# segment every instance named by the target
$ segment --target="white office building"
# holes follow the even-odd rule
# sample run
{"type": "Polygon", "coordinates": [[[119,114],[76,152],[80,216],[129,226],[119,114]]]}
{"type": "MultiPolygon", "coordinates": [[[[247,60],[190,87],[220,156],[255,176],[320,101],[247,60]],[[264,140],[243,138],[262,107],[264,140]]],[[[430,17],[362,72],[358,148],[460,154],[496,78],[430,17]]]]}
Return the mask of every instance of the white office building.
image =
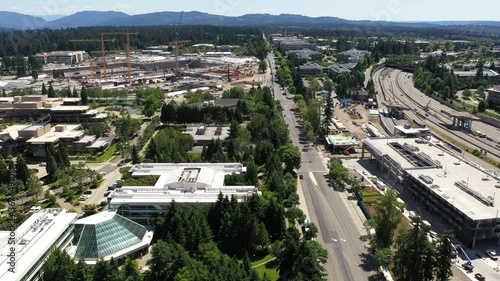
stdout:
{"type": "Polygon", "coordinates": [[[219,195],[221,193],[230,197],[233,195],[241,199],[245,197],[256,193],[259,194],[258,189],[254,186],[224,186],[224,180],[226,175],[246,173],[246,169],[242,164],[236,163],[205,163],[171,164],[150,163],[135,165],[130,171],[133,177],[138,177],[152,175],[157,175],[159,178],[154,186],[124,186],[111,193],[108,198],[109,205],[109,209],[116,210],[121,215],[127,218],[145,225],[149,224],[149,220],[152,216],[164,213],[173,200],[178,203],[203,203],[207,204],[216,202],[219,195]]]}
{"type": "Polygon", "coordinates": [[[11,281],[22,281],[39,280],[44,262],[55,248],[59,247],[63,248],[71,242],[73,231],[73,227],[72,223],[76,220],[77,213],[69,213],[64,209],[46,209],[35,213],[14,231],[0,231],[0,280],[11,281]]]}

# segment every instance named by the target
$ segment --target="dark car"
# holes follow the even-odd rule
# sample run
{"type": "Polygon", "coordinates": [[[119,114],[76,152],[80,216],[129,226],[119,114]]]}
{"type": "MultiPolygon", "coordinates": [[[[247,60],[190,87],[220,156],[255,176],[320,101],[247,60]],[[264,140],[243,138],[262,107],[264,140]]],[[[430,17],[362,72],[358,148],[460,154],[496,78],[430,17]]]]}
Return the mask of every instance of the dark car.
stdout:
{"type": "Polygon", "coordinates": [[[477,273],[473,276],[478,280],[483,281],[487,279],[482,275],[483,274],[477,273]]]}
{"type": "Polygon", "coordinates": [[[300,175],[299,178],[302,179],[303,179],[303,175],[300,175]]]}
{"type": "Polygon", "coordinates": [[[88,190],[83,193],[86,195],[91,195],[92,193],[92,191],[90,190],[88,190]]]}

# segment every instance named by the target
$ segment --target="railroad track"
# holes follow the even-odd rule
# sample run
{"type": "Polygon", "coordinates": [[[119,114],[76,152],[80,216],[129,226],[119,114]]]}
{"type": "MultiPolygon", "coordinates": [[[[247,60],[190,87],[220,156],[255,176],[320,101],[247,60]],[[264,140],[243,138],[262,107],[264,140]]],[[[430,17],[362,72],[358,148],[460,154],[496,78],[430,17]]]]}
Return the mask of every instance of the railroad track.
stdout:
{"type": "MultiPolygon", "coordinates": [[[[441,128],[446,130],[451,134],[459,138],[459,139],[463,139],[468,138],[477,142],[484,144],[488,149],[483,148],[478,146],[469,140],[468,142],[472,145],[480,149],[485,151],[489,154],[493,155],[500,158],[500,154],[497,147],[489,142],[484,141],[479,138],[474,138],[464,133],[461,135],[449,129],[440,122],[435,121],[431,118],[426,118],[426,120],[441,128]]],[[[399,72],[395,78],[396,82],[396,85],[401,92],[407,97],[418,107],[424,111],[424,106],[415,100],[412,96],[407,94],[405,90],[402,87],[399,82],[399,76],[404,72],[399,72]]],[[[441,121],[448,119],[449,120],[450,118],[442,113],[432,109],[436,114],[430,116],[434,117],[441,121]]],[[[451,123],[445,122],[446,125],[451,125],[451,123]]],[[[398,100],[400,99],[394,95],[398,100]]]]}

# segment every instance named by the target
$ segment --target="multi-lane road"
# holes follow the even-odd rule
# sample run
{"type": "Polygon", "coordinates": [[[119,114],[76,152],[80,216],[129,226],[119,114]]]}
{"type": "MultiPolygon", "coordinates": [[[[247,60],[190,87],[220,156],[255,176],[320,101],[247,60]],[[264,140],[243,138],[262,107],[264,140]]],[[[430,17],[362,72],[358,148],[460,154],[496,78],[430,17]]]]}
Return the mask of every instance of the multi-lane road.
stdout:
{"type": "MultiPolygon", "coordinates": [[[[313,148],[302,152],[302,166],[298,172],[303,177],[301,184],[310,219],[319,227],[318,241],[328,252],[328,261],[325,265],[329,280],[338,280],[349,281],[368,280],[369,276],[376,274],[374,267],[367,263],[365,258],[366,250],[364,242],[360,241],[360,236],[364,234],[355,223],[340,193],[329,186],[325,177],[328,172],[325,159],[313,148]]],[[[300,121],[294,110],[294,102],[283,95],[283,91],[277,83],[273,83],[271,76],[269,74],[267,85],[274,89],[275,97],[282,105],[284,117],[289,127],[292,141],[295,145],[302,148],[300,142],[300,121]]],[[[269,67],[274,71],[275,64],[272,55],[268,55],[269,67]]]]}
{"type": "Polygon", "coordinates": [[[484,138],[475,137],[468,133],[450,128],[453,122],[451,118],[442,111],[454,112],[454,110],[429,97],[414,87],[412,80],[412,75],[406,73],[399,70],[387,69],[384,76],[380,76],[381,71],[375,73],[374,78],[383,89],[385,93],[395,100],[399,101],[410,108],[407,114],[410,119],[413,116],[425,116],[426,121],[431,123],[441,133],[460,142],[466,141],[470,147],[479,149],[487,152],[489,157],[495,161],[500,163],[500,151],[497,140],[500,140],[500,130],[488,124],[478,121],[473,122],[472,130],[478,130],[490,136],[492,140],[488,140],[484,138]],[[429,111],[423,109],[428,105],[429,111]]]}

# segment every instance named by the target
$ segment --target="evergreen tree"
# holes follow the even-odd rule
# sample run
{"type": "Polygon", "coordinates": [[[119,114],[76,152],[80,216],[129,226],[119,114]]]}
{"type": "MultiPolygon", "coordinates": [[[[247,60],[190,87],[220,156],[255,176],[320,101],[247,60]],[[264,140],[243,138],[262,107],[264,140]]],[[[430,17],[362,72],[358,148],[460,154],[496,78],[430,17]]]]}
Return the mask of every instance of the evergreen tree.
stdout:
{"type": "Polygon", "coordinates": [[[78,97],[78,93],[75,86],[74,88],[73,86],[72,95],[70,95],[74,98],[78,98],[79,96],[78,97]]]}
{"type": "Polygon", "coordinates": [[[120,271],[120,277],[121,281],[141,281],[143,280],[142,275],[140,271],[138,266],[138,262],[129,258],[126,258],[125,262],[121,268],[120,271]]]}
{"type": "Polygon", "coordinates": [[[99,260],[96,264],[94,268],[94,276],[93,281],[121,281],[120,274],[117,263],[112,257],[110,261],[99,260]]]}
{"type": "Polygon", "coordinates": [[[428,238],[429,227],[423,223],[420,217],[412,219],[413,228],[399,235],[396,243],[397,247],[394,257],[394,273],[397,280],[419,281],[422,280],[434,280],[434,269],[435,263],[434,258],[436,254],[434,247],[428,238]]]}
{"type": "Polygon", "coordinates": [[[9,179],[9,171],[8,167],[5,162],[3,158],[1,156],[0,158],[0,184],[7,184],[10,182],[9,179]]]}
{"type": "Polygon", "coordinates": [[[74,280],[77,281],[92,281],[93,277],[93,268],[86,264],[84,260],[80,259],[76,265],[75,268],[74,280]]]}
{"type": "Polygon", "coordinates": [[[436,244],[435,272],[436,280],[441,281],[447,281],[453,274],[452,270],[452,266],[453,252],[451,247],[450,242],[453,237],[452,231],[448,231],[441,235],[440,235],[438,240],[436,244]]]}
{"type": "Polygon", "coordinates": [[[173,243],[169,243],[159,240],[153,247],[151,253],[152,257],[148,264],[150,270],[146,272],[144,280],[147,281],[172,281],[175,277],[181,268],[185,267],[191,262],[188,253],[179,244],[173,243]]]}
{"type": "Polygon", "coordinates": [[[48,97],[51,98],[55,98],[56,96],[55,91],[51,82],[49,85],[48,93],[48,97]]]}
{"type": "Polygon", "coordinates": [[[22,155],[20,155],[17,157],[16,164],[16,178],[20,180],[25,184],[30,176],[29,170],[25,161],[22,155]]]}
{"type": "Polygon", "coordinates": [[[65,146],[61,143],[58,148],[58,153],[60,156],[62,163],[62,167],[65,168],[69,168],[71,165],[70,159],[68,153],[68,152],[65,146]]]}
{"type": "Polygon", "coordinates": [[[132,147],[132,151],[131,155],[132,159],[132,164],[137,164],[141,161],[139,161],[139,157],[136,145],[133,145],[132,147]]]}
{"type": "Polygon", "coordinates": [[[252,160],[247,166],[247,170],[245,175],[245,179],[250,185],[257,186],[258,184],[258,167],[252,160]]]}
{"type": "Polygon", "coordinates": [[[57,247],[50,255],[46,261],[43,267],[43,281],[60,281],[63,276],[65,280],[74,280],[75,269],[75,265],[72,260],[70,256],[63,250],[57,247]]]}
{"type": "MultiPolygon", "coordinates": [[[[65,163],[62,156],[61,151],[59,148],[54,155],[54,157],[56,161],[58,168],[63,169],[65,168],[65,163]]],[[[59,145],[62,146],[62,145],[63,144],[59,145]]]]}
{"type": "Polygon", "coordinates": [[[88,103],[88,98],[85,86],[82,86],[81,92],[80,93],[81,101],[82,105],[87,105],[88,103]]]}
{"type": "Polygon", "coordinates": [[[48,93],[45,83],[42,83],[42,95],[48,95],[48,93]]]}
{"type": "Polygon", "coordinates": [[[48,158],[46,165],[46,169],[47,173],[51,179],[55,180],[55,175],[58,170],[58,166],[54,156],[50,155],[48,158]]]}
{"type": "Polygon", "coordinates": [[[402,204],[397,201],[397,194],[392,190],[388,190],[381,198],[379,202],[375,207],[377,214],[373,219],[373,223],[375,228],[376,233],[375,240],[377,247],[381,249],[386,248],[390,248],[392,245],[395,231],[402,219],[401,208],[404,207],[402,204]]]}
{"type": "Polygon", "coordinates": [[[34,69],[31,71],[31,75],[35,81],[36,80],[38,79],[38,71],[34,69]]]}
{"type": "Polygon", "coordinates": [[[2,91],[1,96],[3,97],[7,97],[6,91],[5,88],[2,88],[2,91]]]}

